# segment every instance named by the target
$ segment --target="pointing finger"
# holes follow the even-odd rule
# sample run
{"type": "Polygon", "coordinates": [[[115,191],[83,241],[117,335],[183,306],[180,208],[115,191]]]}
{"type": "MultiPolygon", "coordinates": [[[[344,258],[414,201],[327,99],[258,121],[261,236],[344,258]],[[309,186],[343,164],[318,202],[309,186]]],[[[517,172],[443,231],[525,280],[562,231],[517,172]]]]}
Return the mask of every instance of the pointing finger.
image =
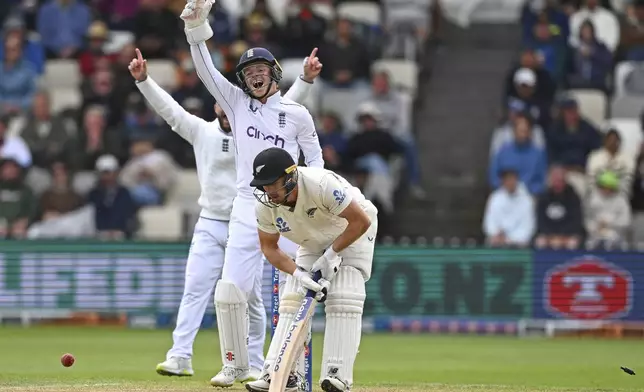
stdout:
{"type": "Polygon", "coordinates": [[[316,46],[312,51],[309,57],[310,58],[315,58],[317,53],[318,49],[316,46]]]}
{"type": "Polygon", "coordinates": [[[135,49],[137,57],[139,61],[142,61],[143,59],[142,55],[139,49],[137,48],[135,49]]]}

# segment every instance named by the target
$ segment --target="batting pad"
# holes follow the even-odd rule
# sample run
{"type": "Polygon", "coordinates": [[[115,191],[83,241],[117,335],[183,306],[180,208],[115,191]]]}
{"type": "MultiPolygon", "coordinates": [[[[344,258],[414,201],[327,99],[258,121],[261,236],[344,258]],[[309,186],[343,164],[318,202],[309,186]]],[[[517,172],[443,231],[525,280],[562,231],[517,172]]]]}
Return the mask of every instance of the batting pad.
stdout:
{"type": "Polygon", "coordinates": [[[325,305],[326,321],[320,381],[329,376],[336,377],[350,387],[353,382],[353,370],[355,359],[357,355],[361,337],[362,316],[365,298],[365,283],[362,273],[354,267],[345,266],[339,268],[338,273],[331,283],[325,305]]]}
{"type": "Polygon", "coordinates": [[[242,369],[249,369],[248,342],[249,326],[247,296],[236,286],[232,282],[222,280],[217,285],[215,291],[215,304],[221,351],[223,364],[242,369]]]}
{"type": "Polygon", "coordinates": [[[263,374],[271,374],[273,365],[284,340],[297,312],[301,305],[303,296],[297,292],[297,280],[289,275],[281,292],[279,311],[279,319],[265,359],[263,374]]]}

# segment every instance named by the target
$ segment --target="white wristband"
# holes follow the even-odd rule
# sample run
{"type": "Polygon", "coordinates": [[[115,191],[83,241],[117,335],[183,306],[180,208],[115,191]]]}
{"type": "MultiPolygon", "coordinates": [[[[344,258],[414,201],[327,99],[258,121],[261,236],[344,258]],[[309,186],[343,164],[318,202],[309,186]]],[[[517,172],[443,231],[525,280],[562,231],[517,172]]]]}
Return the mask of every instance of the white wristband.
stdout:
{"type": "Polygon", "coordinates": [[[324,256],[328,259],[326,260],[331,260],[337,257],[338,257],[338,253],[333,250],[332,246],[331,246],[325,251],[324,256]]]}
{"type": "Polygon", "coordinates": [[[308,277],[309,275],[307,272],[299,268],[296,268],[292,275],[297,279],[300,280],[305,277],[308,277]]]}

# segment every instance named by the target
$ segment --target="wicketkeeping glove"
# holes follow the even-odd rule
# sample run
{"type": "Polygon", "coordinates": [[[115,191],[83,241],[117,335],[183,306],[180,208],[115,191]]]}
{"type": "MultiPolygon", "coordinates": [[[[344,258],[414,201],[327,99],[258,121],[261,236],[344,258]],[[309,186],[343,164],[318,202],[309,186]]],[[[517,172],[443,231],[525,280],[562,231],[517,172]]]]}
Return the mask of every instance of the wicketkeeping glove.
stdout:
{"type": "Polygon", "coordinates": [[[330,246],[325,252],[313,265],[311,269],[312,272],[321,271],[323,279],[330,282],[335,276],[338,272],[342,259],[330,246]]]}
{"type": "Polygon", "coordinates": [[[180,17],[185,22],[185,30],[188,41],[191,45],[197,44],[203,42],[212,37],[213,33],[211,28],[207,21],[209,13],[216,0],[188,0],[180,17]]]}

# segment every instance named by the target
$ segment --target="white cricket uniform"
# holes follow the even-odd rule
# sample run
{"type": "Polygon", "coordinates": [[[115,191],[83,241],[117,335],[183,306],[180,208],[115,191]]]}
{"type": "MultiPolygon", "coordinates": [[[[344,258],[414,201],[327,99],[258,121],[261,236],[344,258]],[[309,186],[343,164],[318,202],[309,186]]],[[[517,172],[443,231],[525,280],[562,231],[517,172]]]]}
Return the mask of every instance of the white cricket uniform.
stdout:
{"type": "MultiPolygon", "coordinates": [[[[325,304],[326,322],[321,379],[332,375],[351,387],[353,380],[353,367],[361,335],[361,319],[365,297],[365,283],[370,277],[371,273],[375,239],[377,232],[377,209],[359,190],[342,177],[327,169],[298,167],[297,183],[298,187],[296,204],[293,208],[282,206],[271,208],[259,202],[256,203],[257,226],[261,231],[286,237],[300,246],[295,263],[309,270],[315,262],[348,226],[347,221],[339,216],[352,201],[356,201],[370,218],[371,224],[366,233],[339,254],[342,260],[338,273],[331,283],[325,304]]],[[[301,297],[298,293],[297,281],[289,274],[285,285],[280,306],[280,316],[274,337],[268,352],[264,369],[270,369],[290,325],[300,305],[301,297]]]]}
{"type": "MultiPolygon", "coordinates": [[[[236,148],[237,195],[233,203],[228,239],[222,276],[223,283],[215,293],[220,341],[224,365],[245,369],[249,364],[244,342],[246,302],[258,275],[263,274],[262,255],[257,231],[253,190],[250,186],[253,172],[252,164],[256,156],[265,149],[276,146],[285,149],[297,161],[302,150],[307,166],[324,167],[322,153],[312,117],[306,108],[278,92],[268,98],[265,104],[250,97],[239,88],[228,81],[214,66],[205,42],[191,45],[192,58],[199,77],[226,114],[230,123],[236,148]]],[[[280,244],[287,253],[294,254],[298,246],[285,239],[280,244]]]]}
{"type": "MultiPolygon", "coordinates": [[[[220,279],[223,267],[231,211],[236,192],[235,148],[232,134],[222,130],[218,121],[208,122],[187,112],[149,76],[146,81],[136,83],[138,88],[158,114],[171,126],[172,130],[192,145],[195,153],[197,174],[201,188],[201,194],[198,200],[201,211],[195,227],[188,257],[184,293],[177,317],[177,324],[173,334],[173,347],[167,352],[167,358],[173,357],[190,358],[192,354],[193,344],[216,282],[220,279]]],[[[265,339],[266,315],[262,298],[261,275],[257,275],[249,301],[250,324],[249,343],[250,366],[260,369],[263,364],[263,348],[265,339]]],[[[302,81],[294,84],[288,94],[299,100],[308,92],[309,84],[302,81]]]]}

